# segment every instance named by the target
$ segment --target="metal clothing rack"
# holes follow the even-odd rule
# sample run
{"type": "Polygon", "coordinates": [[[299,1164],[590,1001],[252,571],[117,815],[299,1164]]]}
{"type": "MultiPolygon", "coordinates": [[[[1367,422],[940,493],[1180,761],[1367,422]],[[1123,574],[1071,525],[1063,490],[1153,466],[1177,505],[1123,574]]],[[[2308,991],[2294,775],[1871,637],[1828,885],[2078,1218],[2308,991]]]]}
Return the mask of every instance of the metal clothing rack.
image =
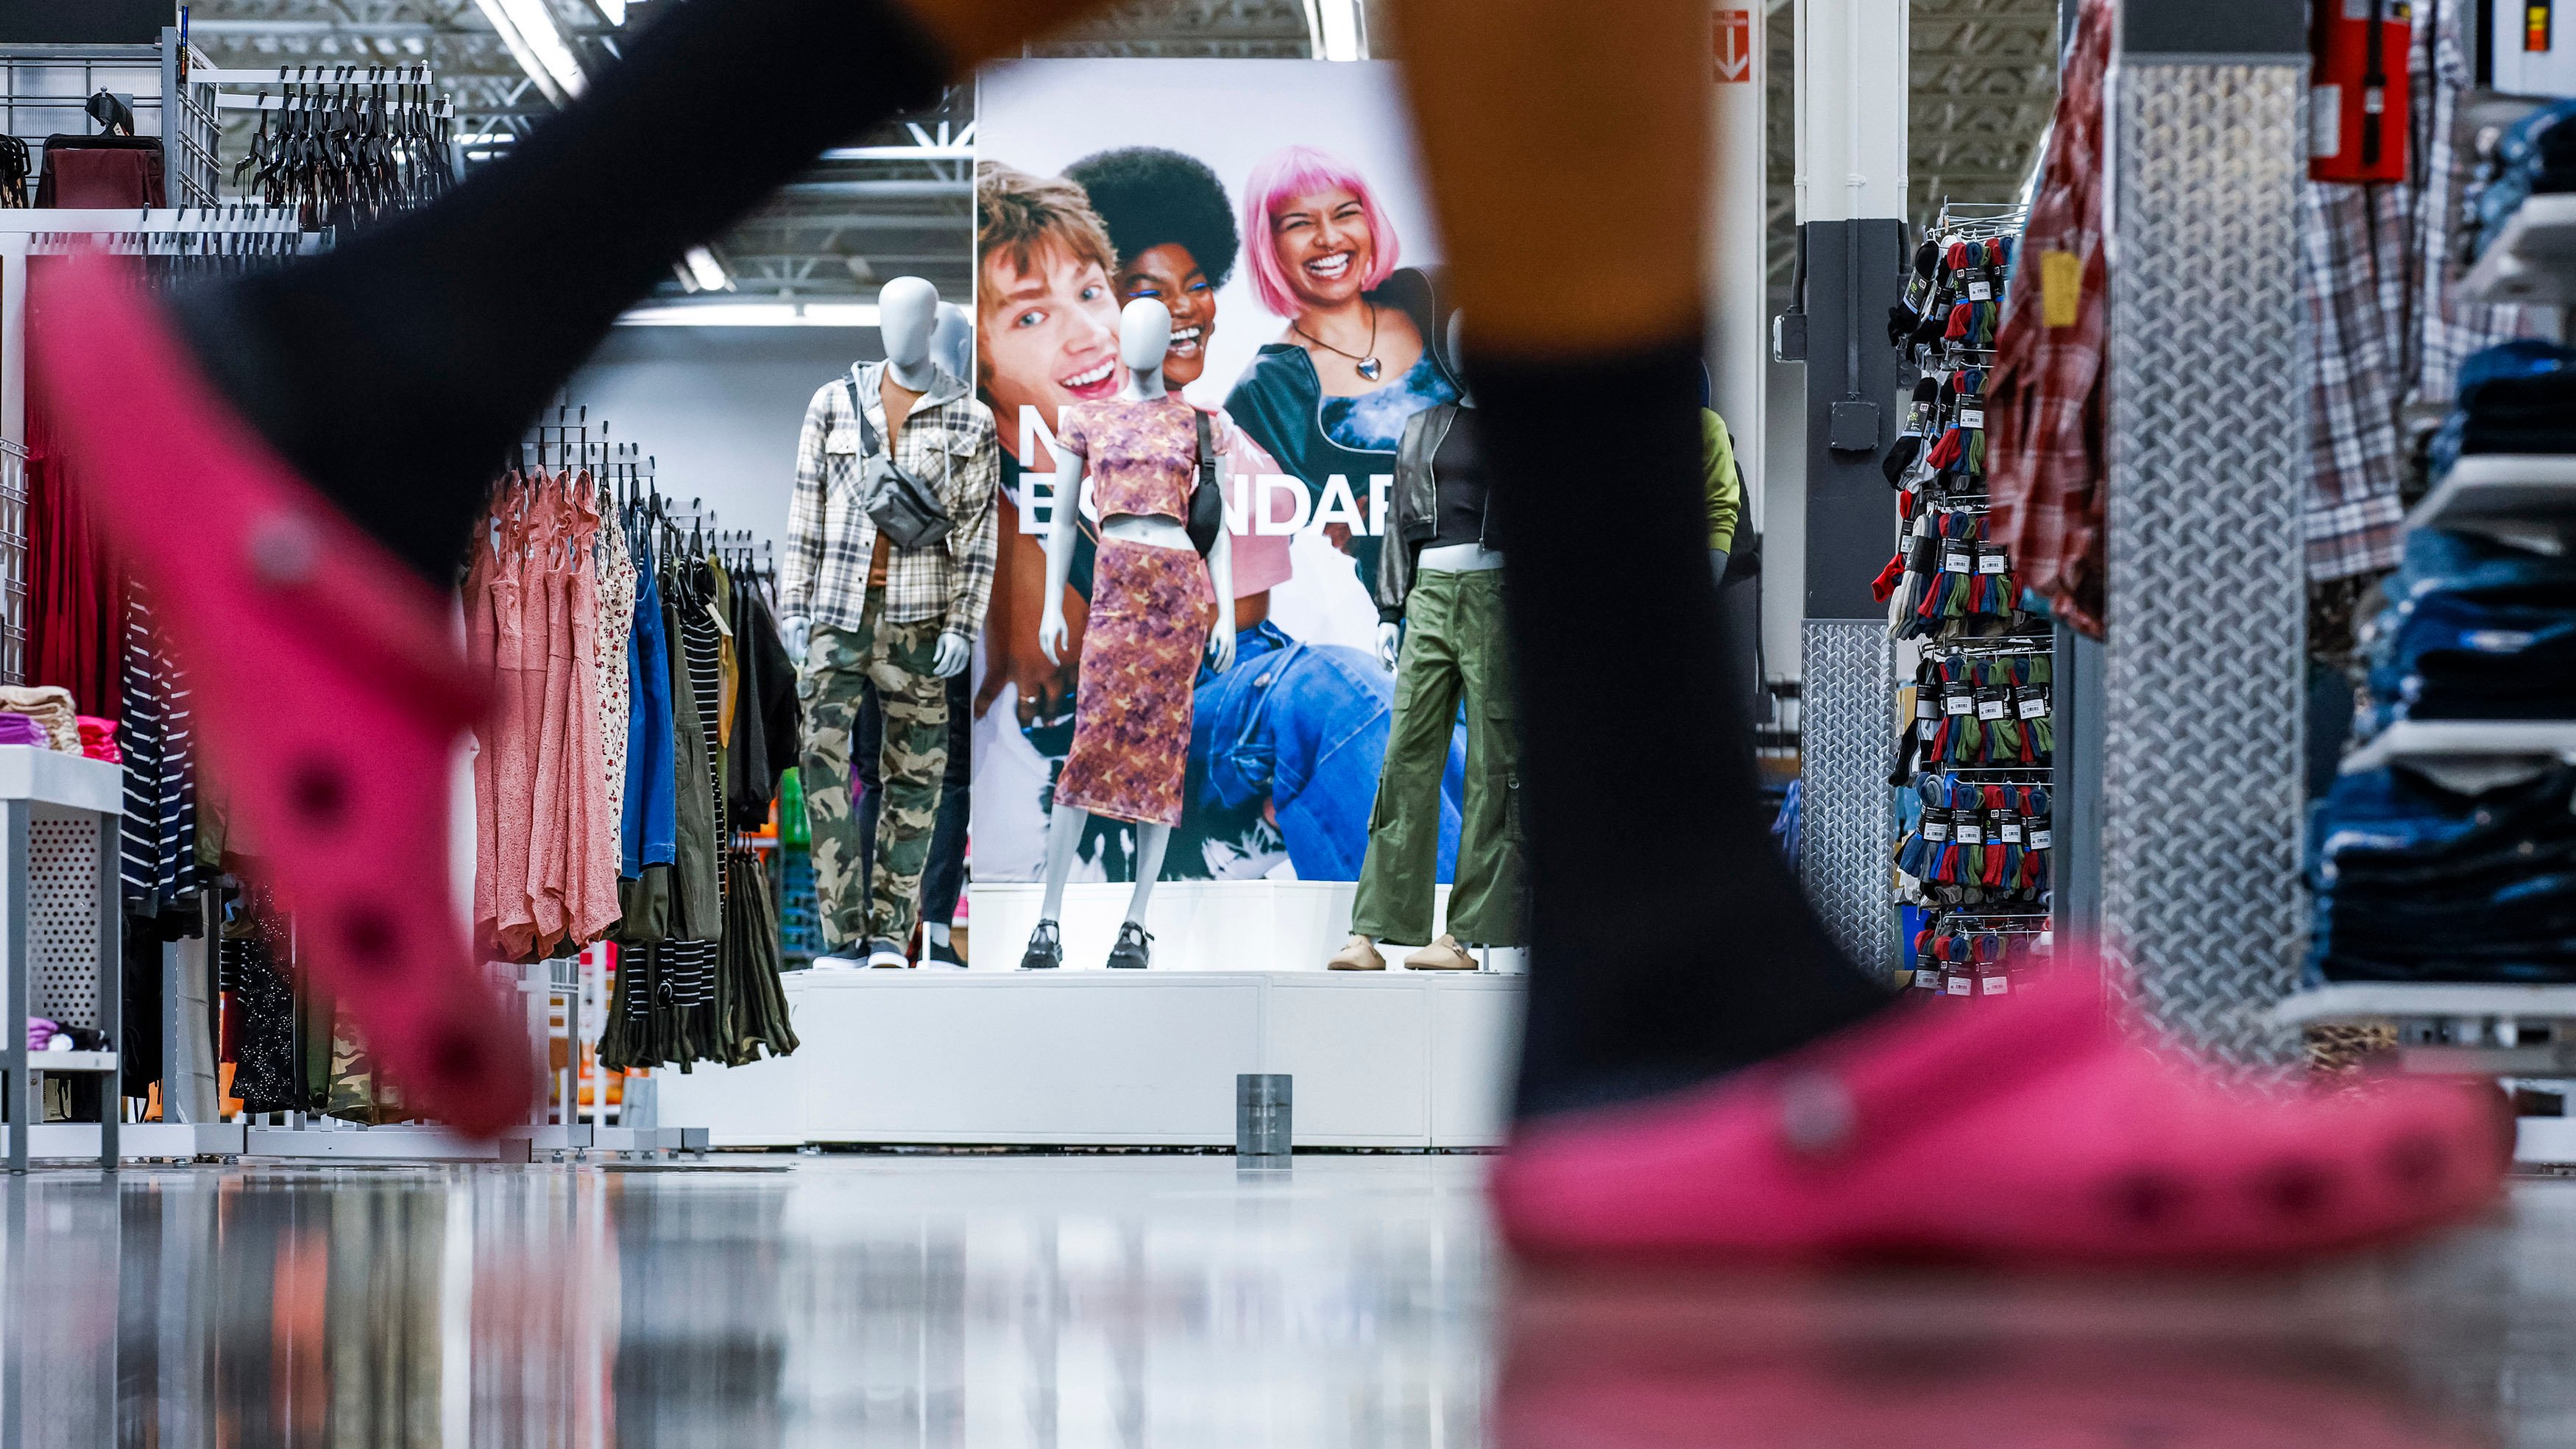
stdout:
{"type": "Polygon", "coordinates": [[[90,96],[107,90],[132,105],[136,134],[162,138],[165,201],[172,206],[210,206],[221,200],[218,163],[220,125],[211,63],[188,43],[182,30],[165,26],[157,43],[129,45],[63,44],[11,44],[0,47],[0,129],[27,142],[33,161],[40,166],[43,141],[55,134],[94,134],[98,127],[83,107],[90,96]]]}

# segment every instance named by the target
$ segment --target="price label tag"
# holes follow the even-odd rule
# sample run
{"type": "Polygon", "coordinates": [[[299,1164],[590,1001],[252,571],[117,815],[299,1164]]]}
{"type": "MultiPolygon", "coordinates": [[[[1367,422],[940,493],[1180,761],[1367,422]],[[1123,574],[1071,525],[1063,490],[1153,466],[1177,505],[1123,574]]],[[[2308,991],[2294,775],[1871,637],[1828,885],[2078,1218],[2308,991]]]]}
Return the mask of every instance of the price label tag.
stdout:
{"type": "Polygon", "coordinates": [[[1968,715],[1974,710],[1975,702],[1972,695],[1964,691],[1948,693],[1943,699],[1943,711],[1950,715],[1968,715]]]}
{"type": "Polygon", "coordinates": [[[2004,575],[2008,569],[2008,555],[2000,548],[1980,549],[1976,561],[1976,569],[1979,575],[2004,575]]]}
{"type": "Polygon", "coordinates": [[[2008,994],[2008,977],[2001,975],[1980,978],[1980,983],[1983,995],[1992,996],[2008,994]]]}
{"type": "Polygon", "coordinates": [[[2036,827],[2028,831],[2028,848],[2034,850],[2046,850],[2051,847],[2053,831],[2046,827],[2036,827]]]}
{"type": "Polygon", "coordinates": [[[1982,302],[1991,301],[1993,297],[1992,286],[1982,279],[1969,281],[1967,292],[1968,299],[1973,302],[1982,302]]]}
{"type": "Polygon", "coordinates": [[[1914,971],[1912,985],[1918,989],[1933,990],[1940,990],[1942,975],[1940,971],[1930,968],[1918,968],[1914,971]]]}
{"type": "Polygon", "coordinates": [[[1970,555],[1965,550],[1945,549],[1942,555],[1942,572],[1965,574],[1971,572],[1975,565],[1970,555]]]}
{"type": "Polygon", "coordinates": [[[1980,430],[1984,427],[1984,414],[1982,408],[1961,408],[1958,417],[1959,426],[1965,429],[1980,430]]]}
{"type": "Polygon", "coordinates": [[[2001,720],[2007,716],[2007,707],[2002,699],[1985,699],[1978,702],[1976,713],[1981,720],[2001,720]]]}
{"type": "Polygon", "coordinates": [[[1957,842],[1963,845],[1982,845],[1984,841],[1983,826],[1979,823],[1972,820],[1959,822],[1956,828],[1957,842]]]}
{"type": "Polygon", "coordinates": [[[2024,829],[2018,818],[2007,816],[1998,821],[1998,835],[2001,843],[2008,845],[2016,845],[2024,843],[2024,829]]]}
{"type": "Polygon", "coordinates": [[[1921,825],[1919,833],[1923,840],[1933,842],[1947,842],[1951,837],[1951,823],[1944,819],[1936,819],[1927,815],[1921,825]]]}
{"type": "Polygon", "coordinates": [[[1938,701],[1928,692],[1918,692],[1915,701],[1915,719],[1924,720],[1937,718],[1940,712],[1938,701]]]}
{"type": "Polygon", "coordinates": [[[1946,995],[1965,997],[1971,995],[1973,991],[1972,978],[1966,975],[1954,973],[1948,976],[1946,983],[1946,995]]]}
{"type": "Polygon", "coordinates": [[[2043,693],[2025,692],[2018,701],[2018,717],[2026,720],[2046,717],[2050,713],[2048,696],[2043,693]]]}

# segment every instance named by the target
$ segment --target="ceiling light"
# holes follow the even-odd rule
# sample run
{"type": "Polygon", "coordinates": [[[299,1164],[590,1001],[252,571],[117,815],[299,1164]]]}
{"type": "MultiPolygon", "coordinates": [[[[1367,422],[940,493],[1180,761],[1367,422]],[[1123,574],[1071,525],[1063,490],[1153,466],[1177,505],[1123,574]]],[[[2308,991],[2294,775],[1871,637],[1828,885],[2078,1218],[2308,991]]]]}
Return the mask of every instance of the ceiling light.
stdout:
{"type": "Polygon", "coordinates": [[[577,60],[546,7],[546,0],[475,0],[522,69],[549,99],[558,104],[581,93],[587,83],[577,60]]]}
{"type": "Polygon", "coordinates": [[[708,247],[701,246],[690,249],[685,256],[685,264],[698,289],[709,291],[734,291],[735,283],[725,268],[708,247]]]}
{"type": "Polygon", "coordinates": [[[845,303],[771,303],[729,302],[708,304],[668,304],[635,308],[619,319],[621,326],[787,327],[871,328],[878,325],[878,308],[873,304],[845,303]]]}
{"type": "Polygon", "coordinates": [[[627,16],[627,0],[596,0],[597,7],[611,25],[624,26],[627,16]]]}
{"type": "Polygon", "coordinates": [[[854,280],[863,283],[875,280],[877,274],[866,257],[858,255],[851,255],[843,257],[844,265],[854,280]]]}

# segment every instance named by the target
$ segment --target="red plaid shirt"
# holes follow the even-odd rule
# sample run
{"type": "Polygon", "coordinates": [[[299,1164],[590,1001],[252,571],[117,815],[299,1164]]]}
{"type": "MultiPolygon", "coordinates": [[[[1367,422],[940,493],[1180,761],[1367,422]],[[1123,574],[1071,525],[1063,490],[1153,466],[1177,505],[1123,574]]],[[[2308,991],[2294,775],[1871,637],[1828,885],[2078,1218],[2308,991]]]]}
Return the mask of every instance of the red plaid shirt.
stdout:
{"type": "Polygon", "coordinates": [[[2103,384],[2108,274],[2103,243],[2103,96],[2114,8],[2110,0],[2083,0],[2074,44],[2067,61],[2036,198],[2020,246],[1988,391],[1990,535],[2007,546],[2022,581],[2043,596],[2060,620],[2096,638],[2103,630],[2103,485],[2106,459],[2103,384]],[[2072,325],[2048,327],[2042,287],[2052,251],[2080,258],[2080,286],[2072,325]]]}

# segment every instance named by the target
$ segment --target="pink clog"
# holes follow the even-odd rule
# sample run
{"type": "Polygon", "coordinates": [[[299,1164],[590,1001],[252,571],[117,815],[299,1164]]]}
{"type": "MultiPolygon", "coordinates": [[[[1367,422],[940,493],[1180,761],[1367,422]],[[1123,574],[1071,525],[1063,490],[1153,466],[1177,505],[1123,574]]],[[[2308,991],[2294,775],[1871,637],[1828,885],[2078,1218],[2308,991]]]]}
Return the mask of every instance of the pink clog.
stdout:
{"type": "Polygon", "coordinates": [[[354,1015],[368,1042],[421,1111],[478,1135],[526,1120],[537,1086],[523,1031],[471,962],[451,887],[447,831],[451,748],[482,706],[433,592],[294,475],[213,391],[124,264],[92,255],[58,268],[32,340],[35,379],[115,544],[153,586],[161,623],[194,686],[198,725],[214,774],[229,785],[246,834],[261,846],[266,877],[299,918],[300,958],[354,1015]]]}
{"type": "Polygon", "coordinates": [[[2488,1085],[2397,1079],[2364,1093],[2261,1092],[2132,1046],[2078,971],[2062,970],[2054,984],[2001,1001],[1910,1004],[1778,1062],[1651,1103],[1563,1115],[1523,1128],[1492,1178],[1492,1198],[1508,1243],[1529,1257],[1825,1262],[1895,1258],[2108,1266],[2199,1261],[2271,1262],[2387,1241],[2473,1214],[2496,1198],[2509,1151],[2500,1096],[2488,1085]]]}

